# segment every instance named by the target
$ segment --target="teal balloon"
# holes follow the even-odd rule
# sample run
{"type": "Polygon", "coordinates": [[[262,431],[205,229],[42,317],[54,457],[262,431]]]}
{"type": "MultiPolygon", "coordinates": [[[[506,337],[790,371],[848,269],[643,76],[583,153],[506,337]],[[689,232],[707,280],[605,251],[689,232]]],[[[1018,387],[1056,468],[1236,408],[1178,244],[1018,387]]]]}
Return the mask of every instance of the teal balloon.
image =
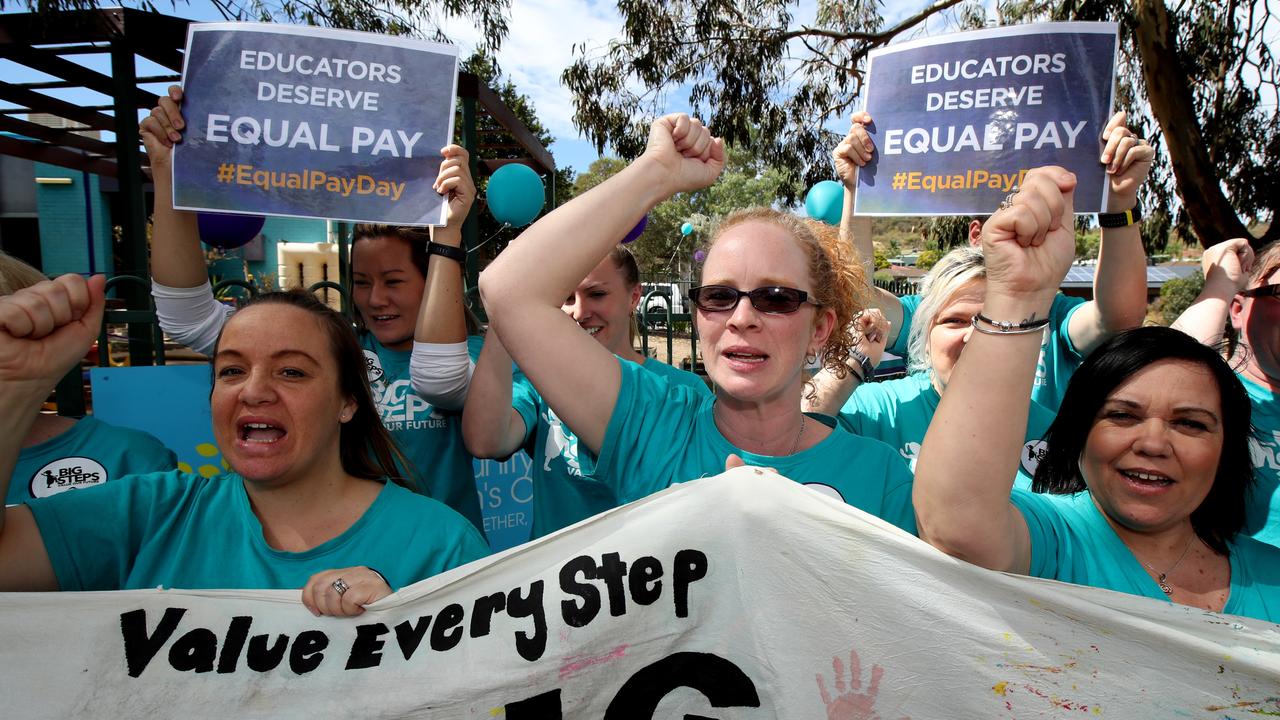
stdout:
{"type": "Polygon", "coordinates": [[[681,233],[686,236],[690,235],[694,230],[693,224],[689,222],[685,222],[681,227],[681,233]]]}
{"type": "Polygon", "coordinates": [[[811,217],[831,225],[839,225],[843,210],[843,186],[836,181],[826,180],[815,184],[809,191],[805,199],[805,206],[807,214],[811,217]]]}
{"type": "Polygon", "coordinates": [[[502,166],[491,175],[487,188],[486,197],[490,213],[500,222],[516,227],[522,227],[533,221],[542,210],[545,200],[545,190],[542,180],[532,168],[518,163],[511,163],[502,166]]]}

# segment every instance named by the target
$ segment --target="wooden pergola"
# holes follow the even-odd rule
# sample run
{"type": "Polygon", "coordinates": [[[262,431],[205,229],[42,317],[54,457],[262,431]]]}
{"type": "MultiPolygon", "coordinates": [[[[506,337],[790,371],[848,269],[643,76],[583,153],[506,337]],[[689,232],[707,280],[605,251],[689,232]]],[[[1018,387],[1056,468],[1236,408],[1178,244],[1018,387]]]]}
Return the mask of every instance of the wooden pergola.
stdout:
{"type": "MultiPolygon", "coordinates": [[[[188,25],[188,19],[124,8],[0,15],[0,57],[56,79],[22,84],[0,79],[0,84],[0,124],[0,153],[115,179],[120,197],[113,220],[121,228],[123,249],[116,274],[133,276],[145,280],[149,277],[146,234],[146,188],[149,166],[138,135],[138,112],[153,109],[159,98],[143,86],[179,82],[188,25]],[[53,97],[44,91],[81,88],[106,96],[111,102],[98,105],[80,105],[53,97]],[[109,55],[110,75],[67,59],[85,55],[109,55]],[[52,128],[29,120],[34,113],[60,117],[82,127],[71,129],[52,128]],[[144,58],[166,70],[162,74],[139,76],[136,59],[144,58]],[[114,141],[100,140],[77,133],[85,129],[114,133],[114,141]]],[[[460,73],[458,84],[461,144],[471,153],[473,178],[485,177],[501,166],[513,162],[525,163],[545,177],[554,178],[555,164],[552,155],[494,91],[470,73],[460,73]],[[483,113],[498,123],[517,145],[487,145],[476,127],[483,113]],[[508,154],[517,149],[520,159],[480,160],[486,150],[500,148],[508,154]]],[[[145,282],[122,285],[119,293],[127,308],[114,322],[135,322],[150,312],[145,282]]],[[[135,364],[149,364],[154,356],[150,333],[130,326],[130,360],[135,364]]],[[[477,245],[477,203],[463,228],[466,247],[477,245]]],[[[474,286],[478,270],[474,254],[468,254],[467,285],[474,286]]],[[[346,241],[339,243],[344,276],[346,271],[346,241]]],[[[548,183],[548,195],[554,193],[554,184],[548,183]]]]}

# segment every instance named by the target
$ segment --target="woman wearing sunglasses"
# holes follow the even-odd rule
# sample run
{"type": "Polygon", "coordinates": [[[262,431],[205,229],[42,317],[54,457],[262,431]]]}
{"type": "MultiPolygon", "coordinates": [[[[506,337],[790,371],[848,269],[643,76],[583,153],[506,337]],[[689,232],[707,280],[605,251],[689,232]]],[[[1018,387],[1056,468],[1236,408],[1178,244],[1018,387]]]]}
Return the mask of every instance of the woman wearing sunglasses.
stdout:
{"type": "Polygon", "coordinates": [[[480,285],[493,330],[553,410],[579,437],[584,474],[609,487],[623,504],[677,483],[721,472],[732,455],[770,468],[914,532],[910,472],[889,446],[845,433],[801,412],[806,360],[817,359],[843,373],[850,340],[833,329],[847,326],[855,314],[862,281],[857,265],[834,242],[823,242],[801,219],[763,207],[725,217],[712,239],[699,286],[690,292],[702,351],[715,394],[710,398],[621,360],[587,336],[560,309],[561,302],[640,217],[673,194],[707,188],[724,167],[724,146],[697,121],[680,114],[662,117],[652,125],[646,153],[620,173],[540,220],[507,248],[482,275],[480,285]]]}
{"type": "Polygon", "coordinates": [[[1172,325],[1209,345],[1218,345],[1228,324],[1231,330],[1225,351],[1251,400],[1254,431],[1250,447],[1257,483],[1248,507],[1245,531],[1263,541],[1280,547],[1280,242],[1272,242],[1255,255],[1246,240],[1237,238],[1212,246],[1201,256],[1206,285],[1198,298],[1172,325]]]}

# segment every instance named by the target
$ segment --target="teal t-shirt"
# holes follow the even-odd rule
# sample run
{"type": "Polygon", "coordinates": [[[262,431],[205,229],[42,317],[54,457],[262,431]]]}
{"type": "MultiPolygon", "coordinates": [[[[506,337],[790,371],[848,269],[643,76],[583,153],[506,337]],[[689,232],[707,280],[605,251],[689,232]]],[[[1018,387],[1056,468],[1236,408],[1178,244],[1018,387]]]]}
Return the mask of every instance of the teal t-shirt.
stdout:
{"type": "Polygon", "coordinates": [[[13,473],[5,500],[6,504],[19,504],[34,498],[41,498],[73,489],[86,489],[126,475],[175,469],[176,455],[153,436],[145,432],[111,425],[90,416],[77,421],[70,429],[46,441],[21,450],[13,473]]]}
{"type": "MultiPolygon", "coordinates": [[[[484,530],[471,455],[465,449],[461,427],[461,411],[448,411],[436,408],[414,392],[409,371],[411,351],[392,350],[381,345],[371,333],[362,333],[361,340],[366,360],[373,397],[384,424],[419,474],[416,490],[446,504],[471,521],[477,529],[484,530]]],[[[483,344],[483,337],[473,335],[467,339],[469,353],[474,362],[483,344]]]]}
{"type": "MultiPolygon", "coordinates": [[[[1081,298],[1067,296],[1058,292],[1050,309],[1049,323],[1045,330],[1032,393],[1032,399],[1051,412],[1056,414],[1071,376],[1083,361],[1083,356],[1075,347],[1070,338],[1068,330],[1071,315],[1087,301],[1081,298]]],[[[921,302],[921,297],[916,295],[898,297],[902,309],[903,322],[894,343],[885,350],[904,359],[909,368],[908,343],[909,331],[914,314],[921,302]]]]}
{"type": "Polygon", "coordinates": [[[265,542],[261,524],[251,508],[242,478],[233,472],[209,478],[175,471],[128,476],[94,488],[29,502],[62,591],[168,588],[205,589],[225,588],[300,589],[315,572],[362,565],[381,572],[394,590],[489,554],[480,533],[457,513],[438,502],[388,482],[365,513],[343,534],[301,554],[276,550],[265,542]]]}
{"type": "MultiPolygon", "coordinates": [[[[1087,492],[1065,495],[1036,494],[1015,489],[1011,500],[1026,520],[1030,536],[1031,552],[1030,575],[1170,601],[1152,577],[1113,530],[1087,492]]],[[[1241,535],[1229,544],[1231,577],[1228,599],[1222,612],[1280,623],[1280,549],[1241,535]]]]}
{"type": "MultiPolygon", "coordinates": [[[[854,434],[879,440],[898,450],[913,472],[922,442],[940,401],[940,397],[926,373],[919,373],[894,380],[860,384],[837,415],[839,426],[854,434]]],[[[1035,470],[1046,449],[1042,438],[1056,415],[1032,400],[1015,486],[1030,490],[1035,470]]]]}
{"type": "MultiPolygon", "coordinates": [[[[610,488],[601,483],[580,480],[583,476],[577,436],[563,424],[524,375],[517,375],[513,383],[512,406],[521,415],[526,429],[524,448],[532,460],[531,477],[533,484],[532,538],[537,538],[622,504],[610,488]]],[[[644,370],[666,378],[674,385],[687,386],[704,395],[711,395],[705,382],[697,375],[649,358],[641,366],[644,370]]]]}
{"type": "MultiPolygon", "coordinates": [[[[884,443],[850,434],[836,427],[823,442],[793,455],[774,457],[746,452],[733,446],[717,429],[713,416],[714,397],[685,385],[677,385],[630,362],[619,360],[622,378],[619,393],[598,460],[582,452],[584,479],[603,483],[616,495],[618,503],[628,503],[678,483],[722,473],[728,454],[738,454],[748,464],[774,468],[782,475],[883,519],[911,533],[917,532],[911,499],[912,475],[895,451],[884,443]]],[[[807,423],[824,422],[822,416],[809,415],[807,423]]]]}
{"type": "Polygon", "coordinates": [[[1251,458],[1255,471],[1255,487],[1247,507],[1246,531],[1259,540],[1280,548],[1280,396],[1242,375],[1238,375],[1251,401],[1254,433],[1249,442],[1251,458]]]}

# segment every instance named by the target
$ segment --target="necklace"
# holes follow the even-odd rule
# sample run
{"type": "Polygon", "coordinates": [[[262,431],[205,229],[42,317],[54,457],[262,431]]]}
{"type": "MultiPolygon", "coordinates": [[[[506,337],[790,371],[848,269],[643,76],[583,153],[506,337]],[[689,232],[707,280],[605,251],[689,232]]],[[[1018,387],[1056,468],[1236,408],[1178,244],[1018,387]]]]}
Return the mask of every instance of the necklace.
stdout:
{"type": "Polygon", "coordinates": [[[805,428],[805,416],[802,412],[801,417],[801,421],[799,430],[793,442],[793,444],[788,455],[794,455],[797,451],[799,442],[805,428]]]}
{"type": "Polygon", "coordinates": [[[1164,572],[1160,572],[1146,562],[1141,563],[1152,573],[1157,576],[1156,579],[1160,588],[1167,596],[1171,596],[1172,592],[1172,588],[1166,583],[1168,575],[1176,570],[1187,555],[1191,546],[1197,537],[1193,533],[1180,557],[1169,569],[1164,572]]]}

